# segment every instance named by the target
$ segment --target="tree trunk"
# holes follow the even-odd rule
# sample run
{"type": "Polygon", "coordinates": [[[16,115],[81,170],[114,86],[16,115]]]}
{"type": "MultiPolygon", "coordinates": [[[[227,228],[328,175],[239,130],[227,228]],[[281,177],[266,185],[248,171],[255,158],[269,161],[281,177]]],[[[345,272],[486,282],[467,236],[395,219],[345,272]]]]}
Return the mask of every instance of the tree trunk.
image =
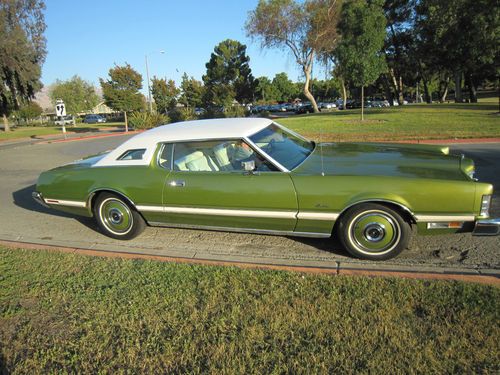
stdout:
{"type": "Polygon", "coordinates": [[[423,80],[424,90],[424,95],[426,103],[430,104],[432,103],[432,99],[430,94],[427,82],[424,78],[423,80]]]}
{"type": "Polygon", "coordinates": [[[347,91],[344,79],[342,78],[340,78],[341,86],[342,86],[343,104],[343,108],[345,111],[346,107],[348,98],[347,95],[347,91]]]}
{"type": "Polygon", "coordinates": [[[471,74],[469,74],[468,79],[469,92],[470,102],[473,103],[477,103],[477,92],[475,84],[473,78],[471,74]]]}
{"type": "Polygon", "coordinates": [[[9,132],[11,130],[9,124],[7,116],[4,113],[2,117],[3,117],[4,130],[5,132],[9,132]]]}
{"type": "MultiPolygon", "coordinates": [[[[394,72],[394,71],[391,67],[389,70],[390,78],[390,80],[393,90],[396,95],[395,95],[398,99],[398,103],[401,104],[403,103],[399,101],[402,96],[402,92],[400,92],[399,84],[394,72]]],[[[391,107],[393,104],[393,96],[391,96],[391,107]]],[[[401,84],[402,86],[402,82],[401,80],[401,84]]]]}
{"type": "Polygon", "coordinates": [[[361,121],[364,121],[364,86],[362,86],[361,89],[361,121]]]}
{"type": "Polygon", "coordinates": [[[402,77],[400,75],[399,79],[398,94],[398,101],[399,105],[403,105],[404,103],[403,85],[402,77]]]}
{"type": "Polygon", "coordinates": [[[447,97],[449,84],[450,80],[450,78],[451,77],[447,76],[444,82],[444,88],[442,92],[442,94],[440,98],[440,102],[443,103],[445,102],[447,97]]]}
{"type": "Polygon", "coordinates": [[[319,110],[316,102],[314,98],[314,97],[309,90],[309,85],[311,80],[311,76],[312,64],[313,55],[311,53],[311,56],[309,60],[306,65],[303,65],[303,70],[305,77],[305,82],[303,92],[306,97],[311,103],[313,107],[314,113],[319,113],[319,110]]]}
{"type": "Polygon", "coordinates": [[[393,100],[393,93],[391,89],[391,85],[390,80],[387,74],[384,74],[384,81],[383,79],[385,95],[391,106],[392,106],[393,100]]]}
{"type": "Polygon", "coordinates": [[[455,102],[457,103],[461,103],[463,102],[462,89],[461,87],[462,83],[462,75],[461,71],[456,71],[454,75],[455,83],[455,102]]]}
{"type": "Polygon", "coordinates": [[[124,111],[125,127],[125,132],[128,132],[128,120],[127,113],[128,112],[124,111]]]}

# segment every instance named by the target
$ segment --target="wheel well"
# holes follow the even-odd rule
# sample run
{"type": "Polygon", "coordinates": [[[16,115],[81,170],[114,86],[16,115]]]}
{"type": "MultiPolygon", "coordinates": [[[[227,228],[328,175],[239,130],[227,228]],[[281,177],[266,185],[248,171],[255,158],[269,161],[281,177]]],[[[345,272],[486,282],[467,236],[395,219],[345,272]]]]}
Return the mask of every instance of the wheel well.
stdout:
{"type": "Polygon", "coordinates": [[[416,224],[416,220],[410,210],[403,206],[395,203],[394,202],[373,200],[366,200],[368,201],[359,202],[345,208],[340,214],[335,223],[333,228],[332,233],[335,233],[339,223],[348,210],[349,210],[360,205],[369,203],[373,204],[377,204],[391,209],[398,213],[407,223],[411,225],[416,224]]]}
{"type": "Polygon", "coordinates": [[[95,191],[89,196],[88,203],[89,210],[93,217],[93,212],[94,206],[98,196],[104,193],[107,193],[112,194],[118,196],[126,201],[126,203],[130,205],[133,209],[137,211],[135,207],[135,204],[127,197],[123,194],[113,190],[104,189],[96,191],[95,191]]]}

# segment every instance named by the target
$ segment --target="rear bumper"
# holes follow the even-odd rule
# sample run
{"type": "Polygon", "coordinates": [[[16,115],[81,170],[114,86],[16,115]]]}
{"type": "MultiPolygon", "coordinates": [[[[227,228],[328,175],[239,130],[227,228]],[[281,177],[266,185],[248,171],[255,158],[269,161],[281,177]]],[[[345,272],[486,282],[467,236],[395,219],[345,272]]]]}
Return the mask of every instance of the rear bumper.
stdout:
{"type": "Polygon", "coordinates": [[[35,201],[41,205],[47,208],[50,208],[50,206],[46,204],[43,198],[41,193],[34,191],[33,193],[32,191],[32,196],[35,201]]]}
{"type": "Polygon", "coordinates": [[[472,234],[478,236],[495,236],[500,234],[500,218],[496,218],[494,219],[482,220],[478,220],[475,224],[474,230],[473,230],[472,234]]]}

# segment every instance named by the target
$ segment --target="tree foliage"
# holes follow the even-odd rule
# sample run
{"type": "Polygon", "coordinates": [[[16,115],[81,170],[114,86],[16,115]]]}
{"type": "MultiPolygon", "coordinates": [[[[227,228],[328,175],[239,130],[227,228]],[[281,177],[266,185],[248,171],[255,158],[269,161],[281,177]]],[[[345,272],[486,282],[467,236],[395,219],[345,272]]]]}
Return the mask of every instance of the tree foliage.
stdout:
{"type": "Polygon", "coordinates": [[[50,89],[49,95],[52,102],[55,106],[56,100],[61,99],[64,101],[67,113],[76,114],[83,112],[89,111],[97,105],[99,101],[99,97],[96,92],[94,86],[76,75],[66,81],[56,81],[50,89]]]}
{"type": "Polygon", "coordinates": [[[249,58],[246,54],[246,46],[237,41],[228,39],[216,45],[209,61],[206,65],[207,71],[203,78],[205,87],[205,91],[203,100],[206,106],[230,106],[235,99],[240,103],[248,103],[253,101],[256,84],[249,65],[249,58]]]}
{"type": "Polygon", "coordinates": [[[129,112],[137,110],[144,109],[145,105],[145,101],[143,96],[139,91],[142,87],[142,75],[137,72],[128,64],[121,66],[116,66],[109,70],[109,79],[105,80],[100,78],[100,82],[105,102],[109,107],[117,111],[129,112]]]}
{"type": "Polygon", "coordinates": [[[291,51],[297,63],[302,69],[305,79],[303,90],[304,94],[312,103],[315,111],[318,112],[316,101],[309,89],[310,85],[312,65],[316,54],[322,51],[332,51],[335,47],[338,38],[337,27],[342,0],[307,0],[303,2],[292,0],[260,0],[255,10],[250,12],[246,25],[247,34],[252,37],[260,39],[262,48],[277,48],[291,51]]]}
{"type": "Polygon", "coordinates": [[[43,0],[1,0],[0,5],[0,112],[4,120],[5,130],[9,130],[7,119],[9,113],[34,97],[35,92],[43,86],[40,81],[41,67],[46,57],[46,41],[44,36],[45,26],[43,11],[45,7],[43,0]]]}
{"type": "Polygon", "coordinates": [[[142,75],[136,71],[128,64],[121,66],[116,66],[109,70],[109,79],[105,80],[101,78],[100,82],[105,102],[112,109],[123,112],[125,116],[125,126],[127,132],[128,130],[128,124],[127,113],[130,112],[144,109],[146,104],[144,96],[139,91],[142,87],[142,75]]]}
{"type": "Polygon", "coordinates": [[[347,79],[355,85],[363,90],[365,86],[374,83],[381,73],[385,71],[386,65],[384,57],[380,52],[383,46],[386,33],[385,28],[385,17],[382,10],[382,0],[373,0],[367,4],[365,0],[350,0],[345,2],[342,11],[342,19],[338,26],[341,31],[341,41],[337,48],[336,53],[339,63],[343,68],[347,79]]]}
{"type": "Polygon", "coordinates": [[[161,79],[153,76],[151,88],[152,93],[156,106],[158,112],[164,114],[176,107],[178,98],[180,91],[176,86],[175,81],[171,80],[161,79]]]}
{"type": "Polygon", "coordinates": [[[19,119],[23,120],[26,122],[28,122],[40,116],[43,112],[43,111],[42,107],[38,104],[34,102],[29,102],[27,103],[22,105],[15,113],[15,117],[19,119]]]}
{"type": "Polygon", "coordinates": [[[185,72],[182,77],[181,86],[180,88],[181,90],[179,101],[181,103],[186,107],[194,108],[202,106],[202,101],[204,90],[203,83],[197,80],[192,77],[189,78],[185,72]]]}
{"type": "Polygon", "coordinates": [[[275,89],[277,93],[276,100],[280,102],[288,102],[294,99],[297,95],[296,88],[292,81],[288,77],[286,73],[282,72],[283,73],[277,73],[273,79],[272,84],[275,89]]]}
{"type": "Polygon", "coordinates": [[[462,77],[464,77],[470,90],[471,99],[476,102],[475,90],[479,82],[487,78],[497,78],[499,74],[500,58],[500,52],[498,46],[498,35],[500,35],[500,13],[497,0],[458,0],[450,1],[428,0],[420,0],[416,6],[417,17],[415,28],[419,41],[419,57],[423,65],[434,70],[439,69],[446,70],[455,77],[456,85],[456,101],[462,101],[460,90],[462,77]]]}

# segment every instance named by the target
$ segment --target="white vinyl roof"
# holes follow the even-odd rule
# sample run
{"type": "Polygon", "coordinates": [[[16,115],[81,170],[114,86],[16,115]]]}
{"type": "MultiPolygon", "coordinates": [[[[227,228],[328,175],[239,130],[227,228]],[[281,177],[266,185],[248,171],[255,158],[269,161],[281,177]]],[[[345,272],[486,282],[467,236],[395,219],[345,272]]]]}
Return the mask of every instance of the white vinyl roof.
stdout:
{"type": "Polygon", "coordinates": [[[116,148],[96,163],[95,166],[121,165],[149,165],[150,162],[158,143],[197,140],[224,139],[239,139],[251,136],[272,123],[272,120],[263,118],[226,118],[222,119],[214,119],[190,121],[164,125],[148,130],[133,137],[116,148]],[[117,160],[124,152],[132,149],[147,149],[144,154],[142,160],[117,160]]]}

